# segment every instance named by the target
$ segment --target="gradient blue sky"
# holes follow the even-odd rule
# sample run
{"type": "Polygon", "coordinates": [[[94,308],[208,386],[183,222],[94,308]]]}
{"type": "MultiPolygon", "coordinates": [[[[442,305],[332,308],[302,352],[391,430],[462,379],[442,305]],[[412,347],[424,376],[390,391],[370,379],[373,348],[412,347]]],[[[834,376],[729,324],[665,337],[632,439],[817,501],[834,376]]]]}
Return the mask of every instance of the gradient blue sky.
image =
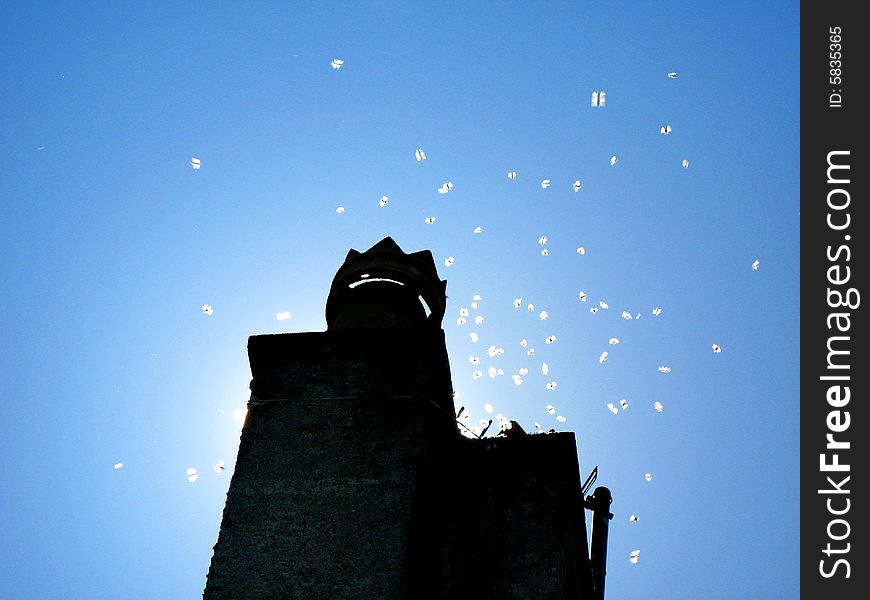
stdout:
{"type": "Polygon", "coordinates": [[[201,596],[230,478],[250,379],[245,345],[249,334],[324,330],[323,308],[331,279],[349,248],[364,250],[389,234],[408,252],[430,248],[448,285],[447,337],[458,403],[477,421],[500,413],[532,431],[535,423],[577,433],[582,478],[596,466],[614,498],[608,561],[608,600],[798,598],[799,257],[799,3],[544,3],[255,2],[59,3],[12,1],[0,7],[0,264],[0,366],[0,454],[0,594],[5,598],[187,599],[201,596]],[[461,307],[486,321],[457,325],[461,307]],[[590,107],[593,90],[607,91],[606,107],[590,107]],[[630,407],[614,416],[605,405],[623,399],[630,407]],[[509,377],[525,366],[529,371],[519,387],[509,377]],[[196,483],[185,480],[189,466],[201,472],[196,483]],[[503,356],[486,356],[491,345],[506,349],[503,356]],[[447,195],[435,191],[447,180],[455,185],[447,195]],[[536,311],[511,307],[517,297],[536,311]],[[506,373],[490,379],[489,365],[506,373]],[[610,308],[590,314],[600,300],[610,308]]]}

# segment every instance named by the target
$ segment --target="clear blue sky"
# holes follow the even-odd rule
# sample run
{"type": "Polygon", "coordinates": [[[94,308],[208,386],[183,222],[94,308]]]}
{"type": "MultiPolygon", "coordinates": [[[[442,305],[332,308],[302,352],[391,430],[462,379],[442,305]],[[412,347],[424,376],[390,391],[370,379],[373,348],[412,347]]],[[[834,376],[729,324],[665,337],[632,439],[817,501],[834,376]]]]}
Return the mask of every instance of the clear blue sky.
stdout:
{"type": "Polygon", "coordinates": [[[677,3],[534,2],[344,3],[255,2],[59,3],[10,1],[0,9],[0,264],[0,420],[5,425],[0,441],[0,596],[7,598],[188,599],[201,595],[233,467],[249,378],[245,340],[257,333],[324,330],[323,307],[332,277],[349,248],[364,250],[389,234],[408,252],[430,248],[448,285],[447,337],[455,387],[474,422],[500,413],[532,431],[535,423],[577,434],[582,478],[595,466],[614,497],[608,564],[607,599],[781,599],[798,597],[799,259],[799,15],[797,2],[677,3]],[[606,91],[605,107],[590,106],[595,90],[606,91]],[[529,370],[518,387],[510,377],[523,367],[529,370]],[[469,323],[457,325],[460,308],[469,308],[469,323]],[[490,359],[485,350],[493,345],[506,351],[490,359]],[[191,466],[201,474],[192,484],[185,477],[191,466]]]}

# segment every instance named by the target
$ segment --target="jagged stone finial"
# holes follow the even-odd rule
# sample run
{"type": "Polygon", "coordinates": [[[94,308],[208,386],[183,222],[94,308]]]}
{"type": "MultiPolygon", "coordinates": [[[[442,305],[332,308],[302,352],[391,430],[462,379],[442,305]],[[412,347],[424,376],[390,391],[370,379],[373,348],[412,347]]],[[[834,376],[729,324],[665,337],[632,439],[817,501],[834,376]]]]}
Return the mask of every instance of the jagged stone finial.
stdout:
{"type": "Polygon", "coordinates": [[[326,304],[326,318],[328,329],[370,328],[412,328],[420,326],[440,327],[446,308],[446,281],[439,279],[433,256],[429,250],[406,254],[391,237],[386,237],[365,252],[351,249],[334,277],[326,304]]]}

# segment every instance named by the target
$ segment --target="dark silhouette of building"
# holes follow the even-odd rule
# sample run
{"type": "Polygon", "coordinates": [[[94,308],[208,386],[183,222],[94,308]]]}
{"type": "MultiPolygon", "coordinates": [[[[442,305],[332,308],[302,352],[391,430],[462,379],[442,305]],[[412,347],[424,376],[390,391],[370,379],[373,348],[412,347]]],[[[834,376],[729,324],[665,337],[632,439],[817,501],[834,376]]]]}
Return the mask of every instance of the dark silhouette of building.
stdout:
{"type": "Polygon", "coordinates": [[[204,599],[407,600],[430,599],[602,599],[610,493],[602,487],[584,501],[574,433],[525,434],[517,423],[495,436],[473,439],[460,435],[456,420],[448,358],[441,323],[446,307],[446,282],[439,279],[430,251],[405,254],[392,239],[386,238],[364,253],[351,250],[335,277],[326,303],[326,332],[250,336],[247,343],[252,373],[251,394],[234,471],[204,593],[204,599]],[[590,561],[584,506],[596,511],[590,561]]]}

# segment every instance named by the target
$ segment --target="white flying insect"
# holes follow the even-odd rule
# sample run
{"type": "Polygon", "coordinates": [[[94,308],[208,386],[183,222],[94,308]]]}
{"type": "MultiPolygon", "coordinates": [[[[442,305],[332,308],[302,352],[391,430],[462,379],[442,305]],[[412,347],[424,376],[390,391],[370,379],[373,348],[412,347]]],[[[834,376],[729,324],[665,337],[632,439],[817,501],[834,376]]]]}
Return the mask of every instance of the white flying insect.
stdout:
{"type": "Polygon", "coordinates": [[[602,364],[607,361],[609,353],[607,351],[603,351],[599,357],[599,363],[602,364]]]}
{"type": "Polygon", "coordinates": [[[338,206],[335,212],[340,215],[345,213],[345,208],[342,206],[338,206]]]}
{"type": "Polygon", "coordinates": [[[287,320],[291,318],[291,315],[289,311],[285,311],[277,313],[276,314],[276,319],[279,320],[287,320]]]}
{"type": "Polygon", "coordinates": [[[195,157],[193,157],[190,162],[191,166],[194,170],[198,170],[201,168],[202,164],[200,159],[195,157]]]}
{"type": "Polygon", "coordinates": [[[123,468],[123,463],[118,462],[113,465],[113,468],[116,470],[123,468]]]}
{"type": "Polygon", "coordinates": [[[593,91],[591,98],[591,107],[604,107],[606,103],[606,93],[603,91],[593,91]]]}
{"type": "Polygon", "coordinates": [[[553,405],[549,404],[546,406],[546,410],[549,414],[554,415],[555,413],[555,408],[553,405]]]}
{"type": "Polygon", "coordinates": [[[658,316],[661,314],[662,310],[661,308],[657,307],[652,310],[653,317],[654,316],[658,316]]]}
{"type": "Polygon", "coordinates": [[[612,413],[616,415],[619,411],[617,407],[612,403],[607,403],[607,407],[612,413]]]}
{"type": "Polygon", "coordinates": [[[492,345],[487,349],[487,353],[490,358],[497,356],[500,356],[504,354],[504,348],[492,345]]]}
{"type": "Polygon", "coordinates": [[[689,161],[687,159],[683,159],[682,162],[682,167],[685,169],[687,169],[689,165],[689,161]]]}
{"type": "Polygon", "coordinates": [[[637,522],[638,520],[638,516],[634,514],[631,514],[629,517],[629,522],[637,522]]]}
{"type": "Polygon", "coordinates": [[[476,343],[479,341],[479,337],[477,333],[475,332],[470,332],[469,335],[470,338],[472,343],[476,343]]]}
{"type": "Polygon", "coordinates": [[[455,261],[454,257],[450,256],[444,260],[444,263],[445,267],[449,267],[453,265],[455,261]]]}
{"type": "Polygon", "coordinates": [[[721,353],[721,349],[722,351],[720,344],[716,343],[715,343],[713,344],[712,345],[712,351],[715,353],[721,353]]]}
{"type": "Polygon", "coordinates": [[[595,314],[596,314],[600,311],[599,307],[591,307],[590,309],[590,313],[595,314]]]}
{"type": "Polygon", "coordinates": [[[533,303],[529,303],[527,306],[527,310],[531,313],[534,312],[535,308],[535,307],[533,303]]]}
{"type": "Polygon", "coordinates": [[[524,367],[521,367],[518,372],[520,376],[526,376],[528,373],[528,369],[524,367]]]}
{"type": "Polygon", "coordinates": [[[425,218],[425,223],[430,225],[435,223],[436,219],[434,216],[429,216],[425,218]]]}
{"type": "Polygon", "coordinates": [[[336,70],[340,69],[344,64],[344,60],[336,58],[333,58],[330,64],[333,69],[336,70]]]}
{"type": "Polygon", "coordinates": [[[566,417],[560,415],[556,417],[556,420],[561,423],[563,423],[567,421],[566,417]]]}
{"type": "Polygon", "coordinates": [[[616,155],[612,155],[610,159],[610,162],[611,166],[617,164],[618,160],[617,156],[616,155]]]}
{"type": "Polygon", "coordinates": [[[545,339],[545,343],[549,345],[555,343],[556,339],[557,339],[555,335],[550,335],[545,339]]]}
{"type": "Polygon", "coordinates": [[[415,157],[417,162],[420,162],[426,159],[426,155],[424,151],[420,148],[417,148],[415,152],[415,157]]]}
{"type": "Polygon", "coordinates": [[[511,376],[513,381],[517,386],[522,385],[523,381],[522,377],[518,374],[515,374],[511,376]]]}
{"type": "Polygon", "coordinates": [[[582,186],[580,180],[575,180],[575,181],[572,185],[573,191],[575,192],[579,192],[582,186]]]}
{"type": "Polygon", "coordinates": [[[622,317],[626,320],[632,320],[633,318],[631,314],[627,311],[623,311],[622,313],[622,317]]]}
{"type": "Polygon", "coordinates": [[[669,125],[665,125],[660,128],[660,133],[663,135],[667,135],[672,132],[672,127],[669,125]]]}
{"type": "Polygon", "coordinates": [[[517,172],[515,171],[509,171],[507,174],[508,179],[513,180],[515,180],[517,176],[517,172]]]}
{"type": "Polygon", "coordinates": [[[521,307],[522,303],[522,298],[517,298],[513,299],[513,304],[512,304],[514,309],[518,309],[521,307]]]}
{"type": "Polygon", "coordinates": [[[633,550],[630,554],[630,555],[629,559],[632,564],[637,564],[639,558],[640,550],[633,550]]]}
{"type": "Polygon", "coordinates": [[[654,402],[654,407],[656,411],[660,413],[663,412],[663,408],[664,408],[662,403],[658,401],[654,402]]]}
{"type": "Polygon", "coordinates": [[[581,247],[583,246],[579,247],[578,247],[576,251],[580,256],[585,255],[585,247],[581,247]]]}
{"type": "Polygon", "coordinates": [[[628,404],[627,400],[623,399],[620,400],[620,405],[622,409],[622,410],[626,410],[628,408],[628,404]]]}
{"type": "Polygon", "coordinates": [[[468,317],[469,315],[469,311],[468,309],[463,307],[464,308],[460,308],[459,313],[460,316],[464,317],[468,317]]]}
{"type": "Polygon", "coordinates": [[[588,294],[585,292],[581,291],[580,293],[579,291],[578,297],[581,302],[586,302],[588,298],[588,294]]]}
{"type": "Polygon", "coordinates": [[[477,370],[472,373],[473,380],[474,379],[476,380],[481,378],[482,376],[482,371],[478,370],[477,370]]]}
{"type": "Polygon", "coordinates": [[[448,181],[448,182],[443,183],[441,187],[437,190],[439,193],[444,194],[448,193],[453,187],[453,183],[448,181]]]}
{"type": "Polygon", "coordinates": [[[552,391],[556,389],[557,387],[557,382],[555,381],[551,381],[546,384],[546,389],[552,391]]]}
{"type": "Polygon", "coordinates": [[[191,483],[195,482],[198,478],[198,473],[196,469],[194,468],[187,468],[186,473],[187,481],[191,483]]]}
{"type": "Polygon", "coordinates": [[[484,320],[484,317],[481,315],[477,315],[474,320],[475,325],[479,325],[478,326],[482,324],[484,320]]]}
{"type": "Polygon", "coordinates": [[[488,367],[488,374],[490,378],[495,378],[498,373],[497,369],[493,366],[488,367]]]}
{"type": "Polygon", "coordinates": [[[208,304],[203,304],[205,305],[202,305],[201,309],[204,314],[209,315],[209,316],[213,314],[214,310],[212,306],[208,304]]]}
{"type": "Polygon", "coordinates": [[[760,261],[759,260],[755,260],[752,264],[752,269],[753,271],[757,271],[760,265],[760,261]]]}
{"type": "Polygon", "coordinates": [[[615,338],[610,338],[609,343],[611,345],[616,345],[620,343],[620,341],[619,339],[614,337],[615,338]]]}
{"type": "Polygon", "coordinates": [[[541,255],[544,256],[548,256],[549,254],[549,250],[546,248],[545,248],[541,250],[541,255]]]}
{"type": "Polygon", "coordinates": [[[456,323],[460,326],[464,325],[467,323],[467,319],[463,317],[458,317],[456,323]]]}
{"type": "Polygon", "coordinates": [[[603,301],[599,301],[599,306],[600,308],[605,310],[609,308],[609,306],[606,302],[602,300],[603,301]]]}
{"type": "Polygon", "coordinates": [[[542,245],[546,245],[546,244],[548,241],[548,237],[545,235],[544,235],[540,237],[538,241],[538,244],[542,245]]]}
{"type": "Polygon", "coordinates": [[[678,76],[677,72],[668,72],[666,76],[670,79],[676,79],[678,76]]]}
{"type": "Polygon", "coordinates": [[[483,228],[480,226],[478,226],[474,228],[473,233],[475,234],[479,234],[483,232],[483,228]]]}
{"type": "Polygon", "coordinates": [[[225,463],[222,459],[216,463],[213,467],[214,472],[219,474],[224,471],[225,467],[225,463]]]}
{"type": "Polygon", "coordinates": [[[548,319],[549,316],[548,311],[544,310],[539,313],[539,319],[543,321],[548,319]]]}
{"type": "Polygon", "coordinates": [[[644,478],[647,482],[651,482],[651,481],[653,477],[651,473],[646,473],[644,474],[644,478]]]}
{"type": "Polygon", "coordinates": [[[470,356],[469,359],[470,363],[474,365],[479,365],[481,361],[479,357],[475,356],[470,356]]]}
{"type": "Polygon", "coordinates": [[[671,371],[671,367],[667,366],[660,366],[659,368],[658,366],[658,371],[662,373],[670,373],[671,371]]]}
{"type": "Polygon", "coordinates": [[[546,376],[549,375],[549,367],[548,363],[544,362],[543,362],[541,367],[542,373],[542,375],[546,376]]]}
{"type": "Polygon", "coordinates": [[[551,184],[551,180],[549,179],[545,179],[541,181],[541,184],[540,184],[543,189],[547,189],[551,184]]]}

